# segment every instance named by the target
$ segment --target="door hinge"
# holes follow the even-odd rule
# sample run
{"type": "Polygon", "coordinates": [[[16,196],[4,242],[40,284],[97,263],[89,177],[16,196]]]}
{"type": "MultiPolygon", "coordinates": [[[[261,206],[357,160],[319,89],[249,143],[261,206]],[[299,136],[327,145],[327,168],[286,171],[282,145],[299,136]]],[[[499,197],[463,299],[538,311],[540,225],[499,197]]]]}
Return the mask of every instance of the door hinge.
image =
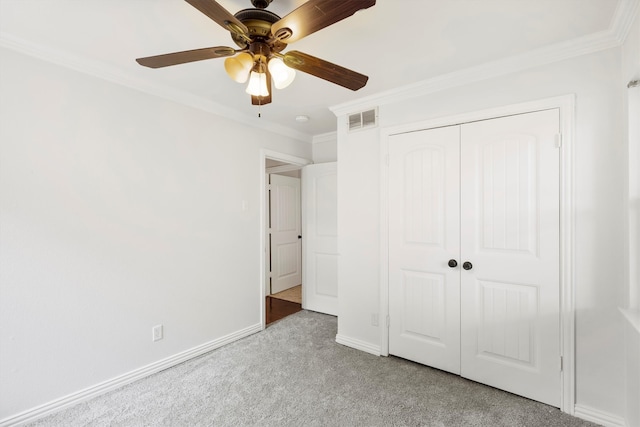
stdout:
{"type": "Polygon", "coordinates": [[[555,139],[555,144],[556,148],[561,148],[562,146],[562,134],[556,134],[555,139]]]}
{"type": "Polygon", "coordinates": [[[386,317],[386,327],[389,328],[390,326],[390,317],[388,314],[386,317]]]}
{"type": "Polygon", "coordinates": [[[563,372],[563,358],[564,357],[560,356],[560,372],[563,372]]]}

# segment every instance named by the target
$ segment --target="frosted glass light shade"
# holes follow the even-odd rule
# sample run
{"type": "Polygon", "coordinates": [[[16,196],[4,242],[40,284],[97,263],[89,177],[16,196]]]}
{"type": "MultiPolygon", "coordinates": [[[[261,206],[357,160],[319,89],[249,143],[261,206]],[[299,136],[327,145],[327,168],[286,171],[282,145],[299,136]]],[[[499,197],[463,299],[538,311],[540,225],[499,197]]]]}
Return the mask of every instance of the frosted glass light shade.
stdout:
{"type": "Polygon", "coordinates": [[[284,64],[281,58],[273,58],[269,60],[268,67],[273,79],[274,84],[277,89],[281,89],[285,88],[292,83],[295,77],[295,71],[284,64]]]}
{"type": "Polygon", "coordinates": [[[228,75],[235,81],[239,83],[243,83],[247,81],[250,71],[253,66],[253,57],[248,52],[243,52],[234,57],[227,58],[224,63],[225,69],[228,75]]]}
{"type": "Polygon", "coordinates": [[[259,73],[255,71],[251,71],[249,79],[249,83],[245,92],[253,96],[267,96],[269,95],[266,78],[266,73],[259,73]]]}

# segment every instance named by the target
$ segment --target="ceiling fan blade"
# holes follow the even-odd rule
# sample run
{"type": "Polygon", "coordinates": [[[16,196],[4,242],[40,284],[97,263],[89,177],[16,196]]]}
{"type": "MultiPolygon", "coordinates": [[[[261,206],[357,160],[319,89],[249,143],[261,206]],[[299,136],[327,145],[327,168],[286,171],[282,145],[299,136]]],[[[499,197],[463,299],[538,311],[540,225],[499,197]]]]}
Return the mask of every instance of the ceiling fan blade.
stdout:
{"type": "Polygon", "coordinates": [[[253,105],[264,105],[268,104],[272,102],[272,86],[271,82],[272,78],[270,73],[268,69],[265,68],[266,72],[266,77],[267,87],[269,95],[265,97],[251,96],[252,104],[253,105]]]}
{"type": "Polygon", "coordinates": [[[249,31],[247,27],[233,15],[220,5],[220,4],[213,0],[185,0],[191,5],[224,28],[236,34],[247,35],[249,31]]]}
{"type": "Polygon", "coordinates": [[[197,61],[222,57],[232,56],[237,52],[235,49],[228,47],[220,46],[177,52],[141,58],[137,58],[136,61],[141,65],[151,68],[158,68],[197,61]]]}
{"type": "Polygon", "coordinates": [[[290,67],[312,75],[355,91],[365,86],[369,77],[364,75],[329,62],[298,51],[292,51],[285,54],[283,57],[285,64],[290,67]]]}
{"type": "Polygon", "coordinates": [[[280,38],[283,43],[291,43],[348,17],[360,10],[368,8],[376,4],[376,0],[309,0],[301,6],[296,9],[273,24],[271,28],[274,36],[278,37],[278,31],[283,31],[288,28],[291,32],[291,36],[287,38],[280,38]]]}

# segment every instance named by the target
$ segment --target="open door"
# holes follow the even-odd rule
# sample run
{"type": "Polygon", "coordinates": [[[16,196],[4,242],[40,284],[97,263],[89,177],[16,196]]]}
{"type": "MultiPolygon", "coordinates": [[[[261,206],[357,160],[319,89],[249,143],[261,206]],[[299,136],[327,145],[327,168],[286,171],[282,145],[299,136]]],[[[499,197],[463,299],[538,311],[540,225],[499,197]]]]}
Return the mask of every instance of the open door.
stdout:
{"type": "Polygon", "coordinates": [[[270,179],[270,226],[271,251],[271,286],[270,293],[274,294],[298,285],[302,284],[301,261],[301,222],[300,199],[300,179],[286,176],[271,174],[270,179]]]}
{"type": "Polygon", "coordinates": [[[302,170],[302,203],[304,240],[303,245],[303,308],[332,315],[338,315],[338,306],[337,281],[338,277],[337,224],[337,163],[333,162],[305,166],[302,170]]]}

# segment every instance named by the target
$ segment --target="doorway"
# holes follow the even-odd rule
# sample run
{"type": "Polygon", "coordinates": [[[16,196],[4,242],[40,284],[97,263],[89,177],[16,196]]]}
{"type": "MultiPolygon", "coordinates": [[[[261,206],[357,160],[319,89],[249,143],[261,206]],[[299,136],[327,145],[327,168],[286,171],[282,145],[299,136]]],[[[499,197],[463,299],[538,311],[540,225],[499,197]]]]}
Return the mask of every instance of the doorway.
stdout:
{"type": "Polygon", "coordinates": [[[261,279],[260,283],[262,304],[260,310],[263,326],[285,317],[302,309],[301,299],[302,287],[301,263],[302,259],[301,241],[302,237],[301,226],[300,169],[311,162],[309,160],[267,150],[263,150],[261,160],[261,198],[263,202],[261,208],[261,279]]]}
{"type": "Polygon", "coordinates": [[[266,241],[266,297],[265,301],[266,325],[302,310],[302,250],[301,241],[302,237],[301,224],[301,179],[300,166],[267,158],[265,164],[267,186],[266,191],[266,213],[267,233],[265,237],[266,241]]]}

